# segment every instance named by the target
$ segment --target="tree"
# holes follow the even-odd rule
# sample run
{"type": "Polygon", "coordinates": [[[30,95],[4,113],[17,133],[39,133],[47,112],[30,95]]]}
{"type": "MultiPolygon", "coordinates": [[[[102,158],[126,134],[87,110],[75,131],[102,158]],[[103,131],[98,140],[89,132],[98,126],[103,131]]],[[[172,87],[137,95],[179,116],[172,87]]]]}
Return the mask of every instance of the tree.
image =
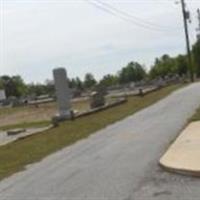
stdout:
{"type": "Polygon", "coordinates": [[[167,76],[168,75],[176,74],[177,73],[177,69],[176,60],[175,58],[172,58],[168,55],[166,54],[164,55],[160,58],[156,58],[153,66],[151,69],[149,74],[150,78],[163,77],[167,76]]]}
{"type": "Polygon", "coordinates": [[[32,83],[27,86],[28,88],[28,95],[40,96],[41,95],[48,95],[52,96],[56,93],[55,92],[54,82],[50,80],[46,80],[44,84],[38,83],[36,84],[32,83]]]}
{"type": "Polygon", "coordinates": [[[69,86],[71,88],[76,88],[76,80],[73,78],[68,80],[69,86]]]}
{"type": "Polygon", "coordinates": [[[25,85],[23,78],[22,80],[21,76],[13,76],[12,79],[13,83],[14,83],[16,88],[16,92],[14,96],[20,97],[21,96],[25,96],[27,92],[27,88],[26,83],[25,85]]]}
{"type": "Polygon", "coordinates": [[[81,80],[80,81],[79,77],[75,77],[77,78],[71,78],[73,79],[69,80],[69,87],[71,88],[75,88],[79,90],[83,90],[83,84],[81,80]]]}
{"type": "Polygon", "coordinates": [[[81,80],[80,81],[79,77],[76,77],[75,81],[76,79],[76,88],[80,90],[83,90],[83,84],[81,80]]]}
{"type": "Polygon", "coordinates": [[[4,89],[3,82],[1,78],[0,79],[0,89],[4,89]]]}
{"type": "Polygon", "coordinates": [[[187,74],[188,68],[187,57],[183,55],[179,55],[178,57],[177,55],[176,62],[176,66],[177,74],[181,75],[179,76],[185,75],[187,74]]]}
{"type": "Polygon", "coordinates": [[[43,84],[41,84],[37,83],[37,84],[32,83],[28,85],[28,95],[40,96],[41,95],[46,94],[45,88],[43,84]]]}
{"type": "Polygon", "coordinates": [[[193,54],[193,57],[195,65],[195,70],[198,77],[200,77],[200,41],[199,39],[193,47],[193,52],[192,50],[193,54]]]}
{"type": "Polygon", "coordinates": [[[84,87],[88,89],[91,88],[96,85],[97,82],[94,77],[91,73],[87,73],[85,76],[84,83],[84,87]]]}
{"type": "Polygon", "coordinates": [[[120,83],[124,83],[135,82],[139,81],[145,78],[146,74],[146,73],[143,66],[136,62],[130,62],[126,67],[122,68],[122,69],[119,73],[119,79],[120,83]]]}
{"type": "Polygon", "coordinates": [[[46,85],[45,90],[46,94],[51,95],[49,96],[54,96],[55,94],[55,90],[54,81],[52,80],[48,80],[48,78],[45,82],[45,87],[46,85]]]}
{"type": "Polygon", "coordinates": [[[118,77],[114,75],[109,74],[104,76],[103,77],[99,82],[99,85],[101,85],[105,87],[107,87],[115,85],[119,83],[119,78],[118,77]]]}
{"type": "Polygon", "coordinates": [[[3,75],[5,76],[1,76],[0,79],[1,84],[5,91],[7,97],[13,96],[18,97],[26,95],[27,91],[27,89],[26,85],[23,80],[20,76],[15,76],[9,77],[11,76],[3,75]]]}

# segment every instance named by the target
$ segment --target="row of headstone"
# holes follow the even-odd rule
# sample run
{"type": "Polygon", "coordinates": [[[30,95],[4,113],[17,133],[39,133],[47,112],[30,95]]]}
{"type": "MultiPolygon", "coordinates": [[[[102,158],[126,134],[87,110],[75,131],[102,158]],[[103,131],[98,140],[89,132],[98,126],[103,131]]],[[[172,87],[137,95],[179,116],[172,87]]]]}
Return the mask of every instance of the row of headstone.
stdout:
{"type": "MultiPolygon", "coordinates": [[[[53,74],[55,87],[57,100],[58,108],[58,113],[57,115],[53,117],[53,121],[57,122],[60,121],[67,119],[73,118],[73,111],[71,105],[71,92],[69,86],[67,75],[65,68],[57,68],[53,70],[53,74]]],[[[103,89],[99,89],[99,91],[95,92],[92,93],[90,97],[90,106],[92,109],[97,107],[104,106],[105,104],[104,91],[101,90],[103,89]]]]}

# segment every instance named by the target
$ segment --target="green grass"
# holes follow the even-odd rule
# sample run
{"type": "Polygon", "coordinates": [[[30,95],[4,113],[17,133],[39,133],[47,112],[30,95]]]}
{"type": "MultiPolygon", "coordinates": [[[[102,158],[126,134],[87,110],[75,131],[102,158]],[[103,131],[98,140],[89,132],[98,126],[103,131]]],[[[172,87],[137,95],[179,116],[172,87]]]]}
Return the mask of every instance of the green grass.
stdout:
{"type": "Polygon", "coordinates": [[[199,108],[190,120],[191,121],[200,121],[200,108],[199,108]]]}
{"type": "Polygon", "coordinates": [[[20,107],[13,107],[15,108],[11,107],[6,107],[0,108],[0,116],[3,115],[13,114],[14,113],[23,111],[26,107],[24,106],[20,107]]]}
{"type": "Polygon", "coordinates": [[[27,122],[16,124],[2,126],[0,127],[0,131],[4,131],[17,128],[34,128],[32,127],[37,128],[47,126],[51,124],[51,122],[49,121],[37,121],[35,122],[27,122]]]}
{"type": "Polygon", "coordinates": [[[36,162],[42,159],[46,156],[63,148],[74,143],[79,140],[87,137],[92,134],[96,131],[103,128],[108,125],[124,118],[154,103],[170,94],[173,91],[183,86],[181,85],[174,85],[162,89],[158,91],[149,94],[143,97],[129,97],[128,102],[119,106],[115,107],[87,116],[77,119],[73,121],[69,121],[62,123],[59,127],[51,129],[39,134],[28,137],[22,140],[17,141],[0,147],[0,180],[18,171],[23,170],[26,165],[36,162]]]}
{"type": "MultiPolygon", "coordinates": [[[[20,128],[39,127],[44,126],[49,124],[51,120],[51,118],[57,111],[57,107],[56,102],[51,102],[47,103],[41,104],[36,108],[36,107],[32,105],[16,107],[1,107],[0,110],[0,130],[6,130],[14,128],[20,128]],[[45,116],[45,113],[49,113],[47,114],[45,116]],[[23,116],[27,116],[27,118],[25,117],[23,116]],[[7,120],[2,120],[5,119],[7,120]]],[[[72,105],[73,109],[80,111],[83,111],[89,109],[89,101],[87,100],[81,100],[83,101],[73,102],[72,105]]]]}

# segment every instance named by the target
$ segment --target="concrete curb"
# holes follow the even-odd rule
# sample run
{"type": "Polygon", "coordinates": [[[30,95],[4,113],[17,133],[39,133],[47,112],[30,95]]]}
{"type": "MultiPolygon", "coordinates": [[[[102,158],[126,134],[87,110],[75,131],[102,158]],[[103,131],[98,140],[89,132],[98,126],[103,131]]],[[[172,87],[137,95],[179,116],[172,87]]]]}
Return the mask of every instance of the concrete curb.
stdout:
{"type": "Polygon", "coordinates": [[[200,170],[198,171],[194,171],[187,169],[189,170],[180,169],[171,167],[164,164],[159,161],[159,166],[166,171],[172,173],[181,174],[179,175],[189,176],[200,177],[200,170]]]}
{"type": "Polygon", "coordinates": [[[164,169],[167,171],[184,175],[187,175],[200,177],[200,122],[192,122],[186,127],[169,148],[159,161],[159,165],[164,169]]]}

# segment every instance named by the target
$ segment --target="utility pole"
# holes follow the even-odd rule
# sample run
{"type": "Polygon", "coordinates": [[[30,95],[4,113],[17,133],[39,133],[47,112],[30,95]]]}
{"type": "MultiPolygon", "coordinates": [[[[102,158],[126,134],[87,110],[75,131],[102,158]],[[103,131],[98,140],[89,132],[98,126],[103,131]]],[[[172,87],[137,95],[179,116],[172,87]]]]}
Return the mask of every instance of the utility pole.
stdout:
{"type": "Polygon", "coordinates": [[[194,75],[193,70],[192,59],[190,47],[190,43],[188,29],[188,23],[189,17],[190,19],[189,13],[190,12],[186,11],[186,7],[185,0],[181,0],[182,11],[183,15],[184,28],[186,41],[186,45],[188,58],[188,66],[190,75],[190,79],[192,83],[194,80],[194,75]]]}
{"type": "Polygon", "coordinates": [[[197,9],[197,16],[198,22],[197,35],[197,40],[200,40],[200,9],[197,9]]]}

